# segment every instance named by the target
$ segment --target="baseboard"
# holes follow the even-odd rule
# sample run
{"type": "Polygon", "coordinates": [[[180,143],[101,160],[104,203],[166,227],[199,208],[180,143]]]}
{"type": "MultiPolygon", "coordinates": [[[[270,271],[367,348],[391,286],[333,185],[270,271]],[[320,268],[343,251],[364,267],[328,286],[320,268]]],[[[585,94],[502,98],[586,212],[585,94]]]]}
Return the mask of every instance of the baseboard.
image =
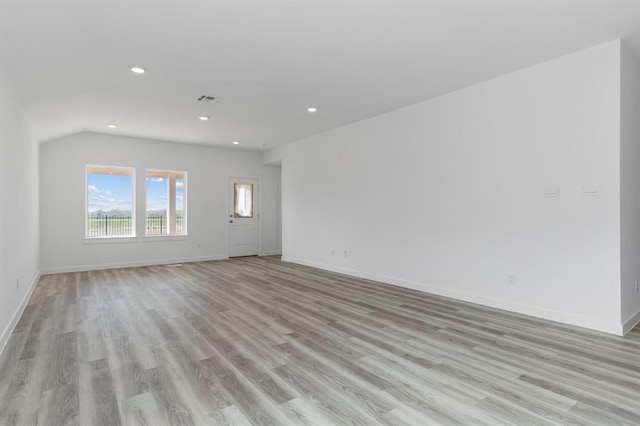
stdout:
{"type": "Polygon", "coordinates": [[[5,328],[0,336],[0,355],[1,355],[9,341],[10,337],[14,330],[18,322],[28,303],[38,281],[39,281],[41,274],[38,274],[32,282],[29,289],[25,294],[22,300],[11,319],[5,328]]]}
{"type": "Polygon", "coordinates": [[[270,256],[281,255],[281,252],[277,250],[273,251],[264,251],[260,252],[259,256],[270,256]]]}
{"type": "Polygon", "coordinates": [[[621,324],[604,324],[587,317],[547,309],[484,296],[450,289],[441,286],[428,284],[375,274],[298,258],[283,256],[282,261],[300,264],[321,269],[401,287],[472,303],[557,322],[585,328],[619,336],[623,336],[625,332],[621,324]]]}
{"type": "Polygon", "coordinates": [[[184,263],[204,261],[221,260],[228,259],[228,255],[216,255],[212,256],[208,256],[181,258],[175,258],[158,260],[142,261],[120,262],[100,264],[69,266],[43,268],[41,272],[43,275],[50,274],[76,272],[81,272],[97,270],[113,269],[134,267],[147,266],[164,265],[169,264],[184,263]]]}
{"type": "Polygon", "coordinates": [[[640,312],[637,313],[637,314],[633,316],[623,323],[623,334],[627,334],[630,331],[637,325],[640,323],[640,312]]]}

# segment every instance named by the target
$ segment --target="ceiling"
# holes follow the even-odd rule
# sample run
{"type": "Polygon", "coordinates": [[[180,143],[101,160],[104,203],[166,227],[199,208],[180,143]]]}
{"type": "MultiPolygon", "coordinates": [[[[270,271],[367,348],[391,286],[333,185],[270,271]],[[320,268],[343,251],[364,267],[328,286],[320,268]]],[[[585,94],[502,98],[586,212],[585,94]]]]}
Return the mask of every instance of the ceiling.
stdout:
{"type": "Polygon", "coordinates": [[[265,150],[423,100],[600,43],[621,37],[640,56],[640,0],[227,0],[0,0],[0,65],[9,79],[39,141],[46,141],[82,131],[87,131],[229,147],[234,140],[242,142],[237,148],[265,150]],[[201,95],[212,95],[220,100],[214,105],[195,101],[201,95]],[[148,69],[144,75],[135,75],[128,69],[135,64],[148,69]],[[198,115],[210,115],[210,121],[199,121],[198,115]],[[105,123],[117,123],[118,129],[107,129],[105,123]],[[316,106],[319,112],[307,113],[308,106],[316,106]]]}

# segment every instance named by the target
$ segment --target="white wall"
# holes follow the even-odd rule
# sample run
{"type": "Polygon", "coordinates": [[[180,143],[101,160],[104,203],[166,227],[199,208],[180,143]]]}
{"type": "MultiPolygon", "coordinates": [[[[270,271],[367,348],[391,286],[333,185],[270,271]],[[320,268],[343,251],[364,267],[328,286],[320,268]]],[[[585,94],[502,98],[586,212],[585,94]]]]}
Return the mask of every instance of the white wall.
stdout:
{"type": "Polygon", "coordinates": [[[279,196],[280,168],[263,164],[260,153],[235,150],[88,133],[83,133],[41,145],[41,255],[43,272],[83,270],[122,266],[165,263],[224,258],[228,257],[228,180],[230,176],[243,177],[258,177],[260,181],[262,254],[279,254],[279,196]],[[145,190],[145,169],[162,169],[188,172],[187,194],[188,238],[139,237],[132,240],[105,243],[84,240],[85,184],[85,164],[92,164],[135,167],[137,175],[137,219],[140,225],[144,220],[145,190]]]}
{"type": "Polygon", "coordinates": [[[24,119],[7,80],[0,68],[0,249],[0,353],[4,347],[26,303],[38,276],[38,155],[37,144],[31,137],[24,119]],[[19,289],[15,282],[19,279],[19,289]]]}
{"type": "Polygon", "coordinates": [[[482,83],[474,86],[288,145],[282,152],[283,254],[285,260],[326,268],[549,319],[620,334],[620,152],[619,148],[620,80],[620,41],[614,41],[482,83]],[[599,184],[599,197],[583,197],[582,184],[599,184]],[[544,198],[544,187],[558,186],[560,197],[544,198]],[[507,285],[507,274],[515,274],[516,285],[507,285]]]}
{"type": "Polygon", "coordinates": [[[640,279],[640,62],[636,56],[623,45],[621,59],[621,233],[621,252],[622,278],[621,287],[622,309],[622,321],[627,331],[640,321],[640,294],[636,289],[636,280],[640,279]]]}

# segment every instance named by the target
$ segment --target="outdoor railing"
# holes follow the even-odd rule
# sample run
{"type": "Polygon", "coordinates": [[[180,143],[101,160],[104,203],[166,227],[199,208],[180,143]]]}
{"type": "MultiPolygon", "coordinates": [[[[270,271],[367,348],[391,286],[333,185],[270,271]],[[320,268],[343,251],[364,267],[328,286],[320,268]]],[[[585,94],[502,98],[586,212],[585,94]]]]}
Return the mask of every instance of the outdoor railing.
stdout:
{"type": "MultiPolygon", "coordinates": [[[[87,224],[87,237],[110,237],[129,236],[133,235],[132,218],[129,216],[102,215],[98,216],[89,217],[87,224]]],[[[145,232],[146,235],[169,235],[169,227],[167,221],[167,217],[162,215],[151,215],[146,217],[145,232]]],[[[184,229],[183,225],[184,223],[183,217],[176,217],[176,229],[175,234],[184,234],[184,229]]]]}
{"type": "Polygon", "coordinates": [[[87,227],[87,236],[90,237],[125,236],[132,235],[132,222],[131,217],[102,215],[104,216],[94,216],[88,218],[87,227]]]}

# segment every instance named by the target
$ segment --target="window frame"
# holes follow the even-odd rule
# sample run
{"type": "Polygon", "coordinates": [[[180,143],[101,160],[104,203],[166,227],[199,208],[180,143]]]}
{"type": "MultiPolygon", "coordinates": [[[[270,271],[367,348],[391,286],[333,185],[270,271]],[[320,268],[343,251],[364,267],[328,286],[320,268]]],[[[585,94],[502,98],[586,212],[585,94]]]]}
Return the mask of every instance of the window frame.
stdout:
{"type": "MultiPolygon", "coordinates": [[[[160,169],[153,169],[147,168],[144,174],[144,230],[143,234],[144,238],[155,239],[178,239],[188,237],[188,215],[187,211],[188,187],[188,171],[160,169]],[[183,210],[182,225],[183,233],[147,234],[148,188],[148,184],[147,179],[150,177],[160,177],[168,179],[171,183],[171,176],[175,180],[180,178],[183,182],[183,210]]],[[[170,217],[169,215],[171,208],[171,188],[168,184],[168,197],[167,224],[169,224],[170,217]]],[[[173,195],[174,199],[174,211],[176,202],[176,192],[174,187],[173,195]]],[[[173,225],[177,229],[177,223],[173,225]]]]}
{"type": "Polygon", "coordinates": [[[84,240],[94,242],[99,241],[106,242],[110,240],[120,240],[133,239],[137,238],[136,213],[136,168],[129,166],[120,166],[89,164],[85,164],[85,176],[84,191],[85,195],[84,210],[84,240]],[[131,234],[127,235],[116,235],[94,236],[89,236],[89,173],[94,174],[114,174],[131,177],[131,234]]]}

